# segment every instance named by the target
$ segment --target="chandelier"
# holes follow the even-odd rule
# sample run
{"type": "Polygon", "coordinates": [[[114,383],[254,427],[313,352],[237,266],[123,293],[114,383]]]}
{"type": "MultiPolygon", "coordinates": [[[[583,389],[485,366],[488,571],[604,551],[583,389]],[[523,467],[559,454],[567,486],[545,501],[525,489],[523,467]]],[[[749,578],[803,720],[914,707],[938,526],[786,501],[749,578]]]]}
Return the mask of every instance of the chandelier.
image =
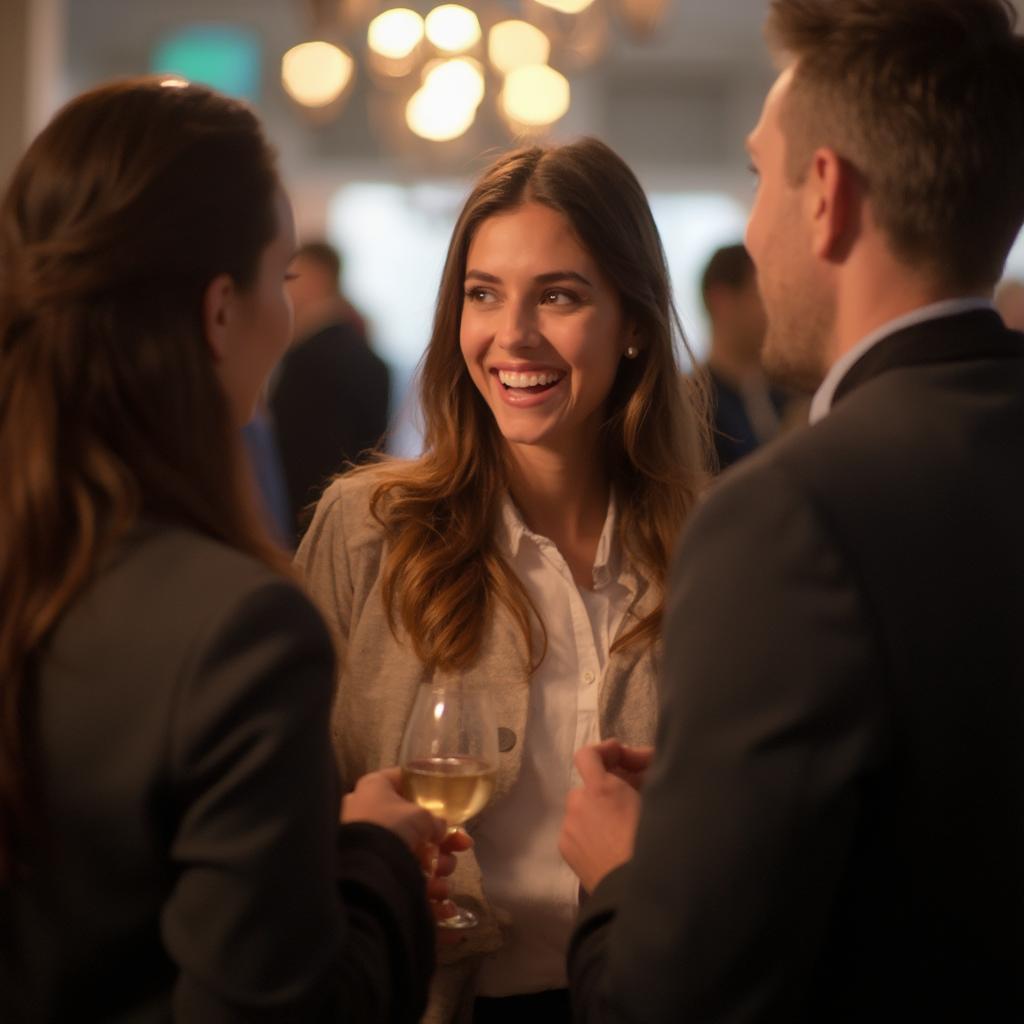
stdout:
{"type": "Polygon", "coordinates": [[[404,126],[417,137],[438,143],[456,139],[470,129],[485,98],[490,95],[508,131],[514,135],[543,133],[567,114],[573,100],[569,76],[597,62],[607,50],[614,23],[633,39],[646,40],[658,29],[670,0],[524,0],[520,2],[450,3],[400,1],[394,5],[364,0],[311,0],[310,39],[288,50],[281,59],[281,80],[286,93],[299,106],[325,120],[341,111],[358,75],[367,75],[374,88],[390,92],[404,107],[404,126]]]}

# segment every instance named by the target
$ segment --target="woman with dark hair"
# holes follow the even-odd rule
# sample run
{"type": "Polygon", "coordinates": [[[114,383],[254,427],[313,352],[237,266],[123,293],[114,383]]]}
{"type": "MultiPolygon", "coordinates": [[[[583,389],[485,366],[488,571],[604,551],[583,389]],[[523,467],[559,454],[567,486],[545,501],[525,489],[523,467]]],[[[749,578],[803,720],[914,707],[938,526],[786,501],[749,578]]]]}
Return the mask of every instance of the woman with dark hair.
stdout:
{"type": "Polygon", "coordinates": [[[288,342],[291,314],[283,283],[294,245],[291,213],[258,121],[246,107],[202,88],[148,78],[105,86],[70,102],[32,144],[14,174],[0,210],[0,603],[0,1017],[5,1023],[68,1020],[197,1021],[416,1020],[422,1007],[433,958],[433,931],[421,871],[410,849],[438,835],[439,822],[400,798],[386,772],[364,778],[346,800],[338,830],[338,787],[327,724],[333,689],[332,645],[318,615],[291,582],[249,508],[238,427],[248,418],[264,378],[288,342]]]}
{"type": "Polygon", "coordinates": [[[494,800],[471,827],[475,848],[460,859],[455,888],[477,911],[482,923],[457,947],[446,949],[432,999],[432,1019],[568,1019],[564,956],[578,898],[578,883],[558,854],[558,836],[576,748],[606,736],[637,746],[654,741],[658,636],[670,550],[701,489],[706,421],[680,391],[674,342],[677,325],[661,243],[644,193],[630,169],[603,143],[585,140],[553,149],[525,148],[501,157],[476,184],[454,228],[420,382],[426,427],[424,455],[412,461],[386,460],[338,479],[323,496],[297,558],[342,651],[334,730],[344,781],[394,761],[417,687],[435,677],[466,676],[487,681],[497,699],[501,755],[494,800]]]}

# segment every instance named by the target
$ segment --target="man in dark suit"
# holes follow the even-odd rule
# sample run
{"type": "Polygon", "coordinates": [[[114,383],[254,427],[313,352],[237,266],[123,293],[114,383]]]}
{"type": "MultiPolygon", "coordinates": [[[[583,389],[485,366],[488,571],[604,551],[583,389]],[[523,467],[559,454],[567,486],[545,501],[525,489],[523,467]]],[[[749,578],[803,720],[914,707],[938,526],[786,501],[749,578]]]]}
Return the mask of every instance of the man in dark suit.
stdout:
{"type": "Polygon", "coordinates": [[[663,705],[657,747],[641,796],[633,787],[647,759],[610,741],[576,756],[584,786],[570,795],[561,849],[589,892],[570,951],[571,988],[578,1021],[766,1022],[1024,1021],[1024,335],[1007,330],[989,300],[1024,214],[1024,47],[1005,0],[773,0],[768,33],[788,60],[747,143],[760,185],[746,235],[769,317],[765,362],[799,383],[818,382],[809,428],[755,454],[721,481],[694,518],[678,550],[666,616],[663,705]]]}
{"type": "Polygon", "coordinates": [[[358,462],[381,443],[388,425],[389,369],[368,344],[364,320],[340,292],[340,257],[335,249],[323,242],[308,242],[298,249],[291,267],[294,277],[288,286],[295,313],[295,343],[281,362],[272,383],[269,403],[288,490],[296,542],[308,523],[307,507],[318,499],[326,482],[352,462],[358,462]]]}

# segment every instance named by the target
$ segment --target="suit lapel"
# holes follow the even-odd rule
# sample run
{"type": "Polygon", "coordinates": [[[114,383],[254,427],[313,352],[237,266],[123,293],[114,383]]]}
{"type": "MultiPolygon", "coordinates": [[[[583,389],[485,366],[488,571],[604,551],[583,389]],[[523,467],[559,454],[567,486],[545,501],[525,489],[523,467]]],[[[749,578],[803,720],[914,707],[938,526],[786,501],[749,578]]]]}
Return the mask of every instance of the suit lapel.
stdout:
{"type": "Polygon", "coordinates": [[[896,332],[872,347],[853,365],[840,382],[835,394],[834,403],[867,381],[889,370],[910,366],[987,359],[1024,358],[1024,334],[1007,330],[996,312],[981,309],[915,325],[896,332]]]}

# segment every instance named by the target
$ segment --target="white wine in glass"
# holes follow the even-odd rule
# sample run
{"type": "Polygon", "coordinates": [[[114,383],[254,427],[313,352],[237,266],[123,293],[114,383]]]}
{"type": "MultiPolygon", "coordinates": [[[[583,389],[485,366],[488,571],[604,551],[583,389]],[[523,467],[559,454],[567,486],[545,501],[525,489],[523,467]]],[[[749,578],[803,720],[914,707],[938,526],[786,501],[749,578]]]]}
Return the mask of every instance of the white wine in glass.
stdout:
{"type": "MultiPolygon", "coordinates": [[[[444,818],[451,831],[480,812],[490,799],[494,789],[498,758],[496,717],[491,693],[487,686],[462,680],[426,683],[419,688],[403,739],[400,757],[403,795],[438,817],[444,818]]],[[[439,927],[468,928],[477,925],[476,914],[456,905],[456,913],[439,921],[439,927]]]]}

